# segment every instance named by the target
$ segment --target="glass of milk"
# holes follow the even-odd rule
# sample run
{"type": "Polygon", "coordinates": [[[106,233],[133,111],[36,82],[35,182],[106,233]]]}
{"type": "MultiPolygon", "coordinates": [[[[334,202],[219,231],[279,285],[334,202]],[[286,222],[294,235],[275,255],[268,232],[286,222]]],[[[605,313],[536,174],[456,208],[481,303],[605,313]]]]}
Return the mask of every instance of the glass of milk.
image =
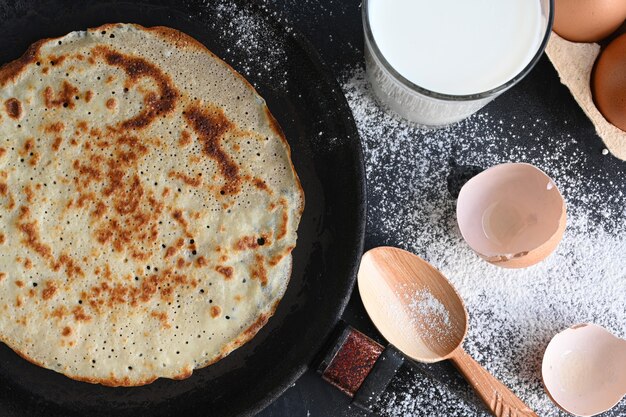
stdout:
{"type": "Polygon", "coordinates": [[[543,53],[551,32],[555,0],[363,0],[363,20],[365,35],[365,58],[368,78],[376,95],[381,103],[409,121],[432,127],[448,125],[465,119],[521,80],[532,69],[543,53]]]}

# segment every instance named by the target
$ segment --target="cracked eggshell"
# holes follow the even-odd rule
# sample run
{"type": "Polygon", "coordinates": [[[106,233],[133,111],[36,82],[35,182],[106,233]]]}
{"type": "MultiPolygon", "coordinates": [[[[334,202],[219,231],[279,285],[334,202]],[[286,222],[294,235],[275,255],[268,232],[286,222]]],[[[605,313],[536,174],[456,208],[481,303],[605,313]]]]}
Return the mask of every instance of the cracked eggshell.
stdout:
{"type": "Polygon", "coordinates": [[[540,262],[554,251],[562,239],[566,226],[566,207],[564,199],[552,179],[537,167],[524,163],[507,163],[490,168],[472,178],[462,188],[457,201],[457,220],[462,236],[473,250],[484,259],[497,266],[508,268],[524,268],[540,262]]]}
{"type": "Polygon", "coordinates": [[[542,378],[546,392],[553,402],[566,412],[579,416],[595,416],[611,409],[626,395],[626,341],[618,338],[602,327],[594,324],[579,324],[565,330],[554,337],[547,346],[542,363],[542,378]]]}

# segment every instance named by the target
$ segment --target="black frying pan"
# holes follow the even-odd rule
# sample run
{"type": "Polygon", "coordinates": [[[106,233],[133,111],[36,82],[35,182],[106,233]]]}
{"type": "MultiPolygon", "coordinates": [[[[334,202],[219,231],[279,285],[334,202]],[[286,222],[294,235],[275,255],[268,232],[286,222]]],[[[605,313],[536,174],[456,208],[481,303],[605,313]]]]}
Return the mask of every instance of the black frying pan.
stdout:
{"type": "Polygon", "coordinates": [[[292,149],[294,162],[306,195],[306,207],[300,227],[298,244],[294,252],[294,269],[287,292],[275,315],[253,340],[216,364],[195,372],[191,378],[181,381],[161,379],[148,386],[133,388],[111,388],[74,381],[29,363],[0,343],[0,416],[149,416],[174,415],[199,416],[224,416],[255,413],[275,399],[305,371],[337,322],[352,289],[363,242],[365,209],[364,171],[359,139],[350,111],[340,89],[310,44],[297,31],[286,30],[277,14],[247,1],[235,1],[236,8],[223,6],[234,2],[214,1],[204,6],[201,1],[159,0],[148,4],[117,1],[0,0],[0,63],[8,62],[20,56],[33,41],[111,22],[134,22],[147,26],[166,25],[188,33],[235,67],[255,85],[284,129],[292,149]],[[229,22],[239,22],[239,28],[228,29],[229,22]]]}

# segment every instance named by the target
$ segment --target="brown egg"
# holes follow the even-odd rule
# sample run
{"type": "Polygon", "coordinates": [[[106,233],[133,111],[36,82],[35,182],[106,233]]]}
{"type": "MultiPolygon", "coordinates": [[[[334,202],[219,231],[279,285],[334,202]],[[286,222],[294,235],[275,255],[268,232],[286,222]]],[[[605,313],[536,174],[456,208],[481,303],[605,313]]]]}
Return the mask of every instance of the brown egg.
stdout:
{"type": "Polygon", "coordinates": [[[555,16],[553,29],[557,34],[566,39],[575,42],[597,42],[607,37],[617,29],[626,19],[626,0],[555,0],[555,16]]]}
{"type": "Polygon", "coordinates": [[[622,130],[626,132],[626,33],[612,41],[601,53],[596,62],[595,68],[592,74],[592,91],[594,102],[604,117],[612,124],[622,130]]]}

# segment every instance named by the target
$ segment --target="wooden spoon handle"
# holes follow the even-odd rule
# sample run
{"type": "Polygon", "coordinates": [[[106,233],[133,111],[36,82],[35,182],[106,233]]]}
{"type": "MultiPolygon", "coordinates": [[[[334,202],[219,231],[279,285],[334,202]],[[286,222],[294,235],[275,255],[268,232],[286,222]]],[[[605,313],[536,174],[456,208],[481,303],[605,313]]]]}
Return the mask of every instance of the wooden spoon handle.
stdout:
{"type": "Polygon", "coordinates": [[[451,359],[455,365],[473,387],[493,415],[499,417],[538,417],[536,413],[525,404],[503,384],[488,372],[461,348],[458,348],[453,354],[451,359]]]}

